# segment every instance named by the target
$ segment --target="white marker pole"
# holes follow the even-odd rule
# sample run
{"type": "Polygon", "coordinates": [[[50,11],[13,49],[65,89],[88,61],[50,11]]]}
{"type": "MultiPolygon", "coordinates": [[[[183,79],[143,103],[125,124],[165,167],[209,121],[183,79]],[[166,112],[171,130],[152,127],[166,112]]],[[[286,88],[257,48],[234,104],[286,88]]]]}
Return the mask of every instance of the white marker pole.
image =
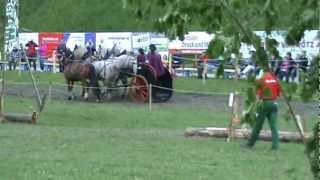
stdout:
{"type": "Polygon", "coordinates": [[[152,109],[152,85],[150,82],[149,89],[149,110],[151,113],[152,109]]]}
{"type": "Polygon", "coordinates": [[[234,97],[234,93],[230,93],[229,96],[229,100],[228,105],[229,107],[233,107],[234,97]]]}

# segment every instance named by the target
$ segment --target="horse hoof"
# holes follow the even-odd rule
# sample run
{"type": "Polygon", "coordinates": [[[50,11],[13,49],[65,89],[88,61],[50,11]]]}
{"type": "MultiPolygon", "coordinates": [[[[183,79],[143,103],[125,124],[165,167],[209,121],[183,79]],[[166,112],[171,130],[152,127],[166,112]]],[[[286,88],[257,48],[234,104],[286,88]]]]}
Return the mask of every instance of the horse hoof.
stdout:
{"type": "Polygon", "coordinates": [[[100,99],[96,99],[96,103],[100,103],[100,99]]]}

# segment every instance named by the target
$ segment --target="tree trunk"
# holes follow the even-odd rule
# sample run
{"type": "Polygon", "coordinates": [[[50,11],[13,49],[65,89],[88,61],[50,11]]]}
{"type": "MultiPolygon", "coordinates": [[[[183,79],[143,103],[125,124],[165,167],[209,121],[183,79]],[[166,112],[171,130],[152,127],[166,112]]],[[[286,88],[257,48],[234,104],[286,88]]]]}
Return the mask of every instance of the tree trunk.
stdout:
{"type": "MultiPolygon", "coordinates": [[[[229,129],[227,128],[222,128],[211,127],[207,128],[187,128],[185,131],[185,136],[208,137],[226,138],[228,137],[229,129]]],[[[303,142],[303,140],[298,132],[294,132],[280,131],[279,134],[279,140],[282,142],[303,142]]],[[[235,129],[234,132],[234,138],[239,139],[248,139],[251,135],[251,130],[247,129],[235,129]]],[[[272,137],[271,132],[268,130],[263,130],[260,132],[259,139],[262,140],[267,141],[271,141],[272,137]]],[[[311,134],[305,134],[306,138],[310,138],[311,134]]]]}

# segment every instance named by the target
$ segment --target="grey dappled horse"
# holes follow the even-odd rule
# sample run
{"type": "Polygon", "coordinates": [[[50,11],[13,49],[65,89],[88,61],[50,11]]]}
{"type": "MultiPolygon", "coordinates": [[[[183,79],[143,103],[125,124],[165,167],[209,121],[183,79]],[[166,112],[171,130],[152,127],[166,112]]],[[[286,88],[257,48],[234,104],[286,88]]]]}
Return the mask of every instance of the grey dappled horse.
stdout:
{"type": "MultiPolygon", "coordinates": [[[[98,79],[103,81],[104,86],[108,87],[106,92],[109,99],[112,98],[111,92],[112,94],[112,89],[117,87],[120,82],[122,86],[125,86],[122,88],[126,89],[127,84],[127,77],[131,75],[134,75],[135,71],[136,58],[135,57],[130,55],[125,54],[118,57],[109,58],[109,59],[102,61],[97,61],[93,62],[93,67],[94,65],[97,75],[98,79]]],[[[125,90],[124,90],[123,94],[121,95],[124,96],[126,92],[125,90]]]]}
{"type": "Polygon", "coordinates": [[[118,45],[118,44],[115,43],[111,49],[110,48],[106,49],[101,47],[98,49],[98,59],[101,60],[107,60],[111,58],[120,56],[124,54],[126,54],[126,50],[121,49],[118,45]]]}

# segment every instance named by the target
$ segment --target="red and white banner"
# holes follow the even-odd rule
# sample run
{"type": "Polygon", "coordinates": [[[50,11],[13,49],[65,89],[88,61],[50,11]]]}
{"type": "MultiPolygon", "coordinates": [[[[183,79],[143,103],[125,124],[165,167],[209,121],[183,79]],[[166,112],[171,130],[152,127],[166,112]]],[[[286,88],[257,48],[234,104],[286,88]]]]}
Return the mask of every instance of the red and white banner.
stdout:
{"type": "Polygon", "coordinates": [[[56,32],[42,32],[44,33],[39,33],[39,47],[42,48],[46,47],[46,53],[45,51],[46,58],[50,58],[49,59],[53,57],[58,46],[64,39],[64,33],[56,32]]]}

